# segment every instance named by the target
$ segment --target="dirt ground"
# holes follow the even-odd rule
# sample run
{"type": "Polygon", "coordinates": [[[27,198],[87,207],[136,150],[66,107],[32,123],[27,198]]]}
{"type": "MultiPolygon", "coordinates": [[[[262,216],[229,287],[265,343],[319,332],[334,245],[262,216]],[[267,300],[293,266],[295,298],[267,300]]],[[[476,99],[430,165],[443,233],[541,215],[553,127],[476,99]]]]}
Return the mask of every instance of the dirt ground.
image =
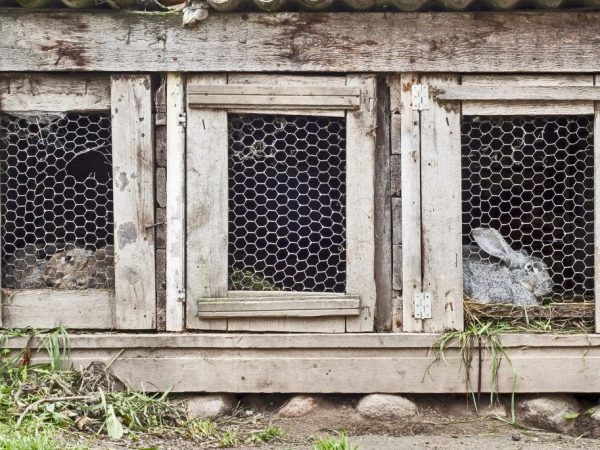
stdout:
{"type": "MultiPolygon", "coordinates": [[[[240,436],[249,431],[263,429],[268,426],[278,427],[285,433],[281,441],[262,444],[249,444],[241,442],[228,448],[243,449],[311,449],[315,438],[334,435],[344,430],[350,437],[350,450],[358,446],[358,450],[467,449],[501,450],[508,449],[568,449],[600,449],[600,440],[585,438],[585,432],[575,431],[569,436],[510,425],[507,405],[498,405],[475,412],[473,408],[467,407],[464,397],[445,397],[441,403],[439,395],[430,402],[425,399],[419,400],[419,414],[407,420],[394,422],[366,420],[355,411],[356,399],[347,397],[339,398],[329,397],[319,409],[303,417],[297,418],[281,418],[278,414],[278,399],[252,408],[243,407],[236,416],[218,420],[217,425],[222,430],[236,430],[240,436]]],[[[223,445],[216,440],[194,441],[165,434],[161,436],[145,436],[135,441],[119,442],[98,441],[85,443],[92,448],[114,449],[135,448],[156,450],[214,448],[223,445]]]]}

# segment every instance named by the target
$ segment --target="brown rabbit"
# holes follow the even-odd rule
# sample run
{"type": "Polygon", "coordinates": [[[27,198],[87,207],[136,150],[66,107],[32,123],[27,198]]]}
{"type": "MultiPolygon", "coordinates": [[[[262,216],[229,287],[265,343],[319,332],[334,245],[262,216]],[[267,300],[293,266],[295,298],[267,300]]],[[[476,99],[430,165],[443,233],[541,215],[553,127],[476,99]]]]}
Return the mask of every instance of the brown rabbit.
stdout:
{"type": "Polygon", "coordinates": [[[82,248],[78,247],[68,248],[53,255],[48,261],[43,273],[43,278],[46,286],[58,289],[81,289],[103,287],[110,287],[108,278],[107,269],[112,268],[114,258],[112,246],[97,250],[96,252],[82,248]]]}

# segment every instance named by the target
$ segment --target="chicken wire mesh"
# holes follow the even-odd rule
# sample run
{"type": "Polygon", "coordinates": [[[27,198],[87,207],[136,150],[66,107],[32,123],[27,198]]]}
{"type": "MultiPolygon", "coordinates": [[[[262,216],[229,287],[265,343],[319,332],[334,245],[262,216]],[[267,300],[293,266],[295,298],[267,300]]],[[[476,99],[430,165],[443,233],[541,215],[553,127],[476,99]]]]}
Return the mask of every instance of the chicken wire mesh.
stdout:
{"type": "Polygon", "coordinates": [[[113,228],[113,198],[111,148],[111,123],[109,114],[95,113],[44,114],[24,116],[0,113],[0,205],[1,215],[0,230],[2,254],[2,288],[33,289],[49,287],[59,289],[107,288],[114,287],[113,228]]]}
{"type": "Polygon", "coordinates": [[[346,126],[344,118],[333,117],[285,116],[242,114],[230,114],[228,120],[229,137],[228,166],[229,188],[229,231],[228,238],[229,290],[275,291],[344,292],[346,276],[345,207],[346,179],[346,126]]]}
{"type": "MultiPolygon", "coordinates": [[[[593,116],[528,116],[524,117],[492,116],[485,117],[464,116],[462,126],[462,201],[463,245],[468,246],[468,252],[477,252],[484,259],[488,256],[473,246],[472,230],[478,227],[493,228],[500,232],[513,249],[541,258],[549,270],[554,286],[552,292],[543,302],[593,301],[594,291],[594,179],[593,142],[593,116]]],[[[498,263],[491,258],[487,259],[492,263],[498,263]]]]}

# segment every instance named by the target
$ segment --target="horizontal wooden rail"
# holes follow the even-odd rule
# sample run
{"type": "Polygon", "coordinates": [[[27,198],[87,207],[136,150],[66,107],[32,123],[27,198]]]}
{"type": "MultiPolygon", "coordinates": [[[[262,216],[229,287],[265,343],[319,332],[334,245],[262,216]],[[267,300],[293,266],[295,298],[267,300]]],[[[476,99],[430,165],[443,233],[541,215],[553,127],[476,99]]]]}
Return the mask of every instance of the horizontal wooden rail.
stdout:
{"type": "Polygon", "coordinates": [[[258,86],[238,85],[192,86],[188,90],[188,106],[193,107],[219,109],[229,109],[239,107],[296,109],[294,110],[313,109],[337,110],[344,109],[357,109],[360,105],[360,90],[355,88],[337,87],[293,86],[258,86]]]}
{"type": "Polygon", "coordinates": [[[546,101],[566,101],[583,100],[596,101],[600,100],[600,86],[521,86],[499,85],[480,86],[466,85],[454,85],[441,88],[436,88],[433,93],[434,97],[439,100],[462,100],[485,101],[495,100],[502,101],[508,101],[512,100],[517,101],[529,100],[546,101]]]}
{"type": "Polygon", "coordinates": [[[284,293],[280,295],[260,296],[249,298],[206,298],[198,301],[198,316],[204,318],[230,318],[253,317],[309,317],[332,316],[347,316],[359,314],[360,298],[356,296],[348,296],[344,295],[334,296],[329,295],[321,296],[315,296],[291,295],[284,293]]]}

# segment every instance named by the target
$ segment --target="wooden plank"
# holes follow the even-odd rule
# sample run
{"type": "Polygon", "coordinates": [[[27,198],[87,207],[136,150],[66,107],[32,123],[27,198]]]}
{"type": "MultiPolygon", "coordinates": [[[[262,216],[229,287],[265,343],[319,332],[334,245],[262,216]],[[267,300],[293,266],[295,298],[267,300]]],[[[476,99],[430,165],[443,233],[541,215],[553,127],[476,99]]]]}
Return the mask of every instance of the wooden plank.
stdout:
{"type": "Polygon", "coordinates": [[[112,329],[114,325],[113,311],[114,303],[114,297],[112,292],[108,290],[61,290],[38,289],[34,290],[2,290],[2,307],[3,327],[8,328],[37,328],[42,329],[63,326],[73,329],[112,329]]]}
{"type": "Polygon", "coordinates": [[[390,197],[391,193],[390,146],[390,113],[389,88],[386,79],[380,78],[377,85],[377,121],[375,163],[375,195],[374,200],[375,222],[375,243],[374,256],[375,260],[374,271],[376,290],[375,321],[375,329],[380,332],[392,330],[392,226],[390,197]]]}
{"type": "Polygon", "coordinates": [[[227,320],[227,328],[228,332],[234,332],[238,331],[249,332],[305,333],[345,333],[347,318],[338,316],[336,317],[296,318],[292,317],[286,318],[262,318],[258,317],[248,318],[231,318],[227,320]]]}
{"type": "Polygon", "coordinates": [[[106,111],[110,110],[110,80],[108,76],[60,74],[2,74],[0,78],[0,110],[8,112],[36,112],[106,111]]]}
{"type": "MultiPolygon", "coordinates": [[[[594,133],[594,249],[594,291],[596,308],[595,311],[595,329],[596,333],[600,333],[600,102],[595,102],[594,133]]],[[[595,76],[595,84],[600,87],[600,73],[595,76]]]]}
{"type": "Polygon", "coordinates": [[[392,210],[392,222],[393,226],[392,233],[392,287],[394,290],[401,291],[403,282],[402,281],[402,232],[401,198],[391,198],[392,210]]]}
{"type": "MultiPolygon", "coordinates": [[[[228,288],[227,243],[228,219],[228,204],[227,113],[223,110],[188,109],[186,161],[186,295],[190,300],[206,297],[226,297],[228,288]]],[[[198,320],[197,302],[189,300],[186,304],[186,322],[188,328],[198,328],[214,330],[227,330],[227,320],[198,320]]],[[[198,75],[188,77],[188,84],[226,84],[226,76],[217,74],[215,75],[198,75]]]]}
{"type": "Polygon", "coordinates": [[[337,87],[302,84],[297,86],[292,83],[287,83],[284,85],[237,84],[233,83],[229,80],[227,86],[219,85],[192,85],[188,88],[189,98],[199,98],[201,101],[202,96],[219,95],[238,97],[239,96],[279,96],[283,97],[288,96],[297,97],[306,96],[329,97],[350,97],[358,99],[360,96],[360,90],[356,88],[344,86],[337,87]]]}
{"type": "Polygon", "coordinates": [[[258,296],[252,299],[244,300],[229,297],[225,298],[209,298],[198,300],[198,310],[204,312],[231,311],[254,311],[267,310],[271,311],[280,310],[296,310],[317,309],[321,310],[328,309],[355,309],[359,307],[361,299],[357,296],[339,296],[338,298],[324,297],[300,297],[296,298],[280,297],[262,297],[258,296]]]}
{"type": "Polygon", "coordinates": [[[374,179],[377,102],[376,94],[377,80],[375,76],[348,75],[347,85],[361,88],[361,108],[347,113],[347,144],[346,153],[347,157],[346,190],[346,228],[347,256],[346,269],[347,273],[346,292],[350,294],[361,294],[361,315],[357,318],[347,319],[346,332],[373,332],[376,298],[376,289],[374,273],[375,242],[374,221],[374,179]]]}
{"type": "MultiPolygon", "coordinates": [[[[123,334],[73,335],[70,340],[70,358],[75,368],[82,369],[94,361],[108,362],[115,358],[110,370],[134,389],[144,389],[151,392],[169,390],[176,392],[260,392],[353,393],[376,392],[403,393],[467,393],[466,375],[459,348],[451,343],[445,354],[445,360],[430,367],[432,359],[430,347],[438,337],[427,334],[284,335],[208,334],[130,335],[123,334]],[[401,382],[395,377],[390,377],[390,373],[401,374],[401,382]],[[354,380],[347,383],[349,372],[354,380]]],[[[588,335],[558,336],[557,335],[502,335],[502,343],[512,362],[499,367],[498,391],[506,393],[571,392],[600,393],[600,381],[597,374],[600,369],[600,336],[588,335]],[[569,377],[548,375],[569,373],[569,377]]],[[[492,386],[489,353],[483,352],[482,389],[486,393],[492,386]]],[[[8,339],[7,347],[19,352],[26,343],[27,338],[8,339]]],[[[44,352],[34,352],[32,363],[45,361],[44,352]]],[[[477,379],[478,364],[475,360],[470,376],[472,381],[477,379]]],[[[39,339],[35,339],[31,345],[39,346],[39,339]]]]}
{"type": "Polygon", "coordinates": [[[359,100],[357,97],[341,96],[319,96],[259,95],[234,95],[194,94],[190,93],[188,96],[188,107],[195,108],[228,109],[237,107],[241,105],[249,107],[274,107],[284,109],[290,108],[299,109],[305,108],[312,109],[357,109],[359,100]]]}
{"type": "Polygon", "coordinates": [[[462,105],[462,113],[464,116],[471,115],[567,115],[590,115],[594,113],[594,102],[590,101],[580,101],[574,102],[570,101],[557,103],[552,101],[464,101],[462,105]]]}
{"type": "MultiPolygon", "coordinates": [[[[430,349],[439,339],[440,335],[431,333],[370,333],[320,334],[309,333],[291,334],[267,333],[262,334],[240,333],[134,333],[112,332],[110,333],[79,333],[70,335],[70,344],[73,349],[103,350],[128,348],[137,349],[162,349],[164,353],[196,347],[203,349],[231,349],[235,350],[286,349],[322,350],[361,349],[366,353],[376,349],[430,349]]],[[[540,348],[567,352],[572,348],[600,349],[600,334],[509,333],[499,335],[503,347],[510,350],[517,348],[540,348]]],[[[23,348],[27,342],[27,337],[16,337],[8,339],[7,348],[14,349],[23,348]]],[[[458,341],[453,341],[448,344],[448,348],[459,348],[458,341]]],[[[38,346],[40,337],[33,339],[32,346],[38,346]]]]}
{"type": "Polygon", "coordinates": [[[401,221],[402,261],[402,305],[403,331],[408,332],[422,331],[422,320],[414,318],[414,307],[413,302],[414,294],[421,291],[422,287],[421,226],[421,142],[420,129],[421,125],[419,112],[412,109],[412,86],[420,82],[418,75],[413,73],[406,73],[394,79],[392,90],[392,110],[399,110],[401,119],[400,137],[401,155],[401,221]]]}
{"type": "MultiPolygon", "coordinates": [[[[463,301],[461,188],[460,131],[460,107],[458,103],[447,102],[440,104],[431,100],[429,108],[421,111],[421,194],[422,226],[423,291],[433,294],[432,318],[424,321],[424,331],[441,332],[446,329],[462,330],[463,326],[463,301]]],[[[430,97],[434,96],[436,91],[446,90],[458,83],[458,77],[454,75],[429,75],[422,77],[421,82],[429,85],[430,97]]],[[[403,207],[403,216],[408,212],[403,207]]]]}
{"type": "MultiPolygon", "coordinates": [[[[559,103],[550,101],[463,101],[462,106],[462,115],[518,115],[573,114],[578,115],[593,114],[594,106],[592,101],[563,101],[559,103]]],[[[463,75],[461,85],[487,86],[492,85],[515,86],[593,86],[594,82],[592,74],[542,75],[511,75],[463,75]]]]}
{"type": "Polygon", "coordinates": [[[245,108],[241,107],[235,107],[231,108],[228,108],[228,112],[233,113],[248,114],[252,114],[291,115],[317,116],[332,117],[345,117],[346,112],[342,109],[337,110],[327,109],[315,109],[307,108],[303,109],[285,108],[286,109],[278,108],[276,109],[265,107],[256,108],[258,107],[245,108]]]}
{"type": "Polygon", "coordinates": [[[559,101],[588,100],[595,101],[600,100],[600,86],[517,86],[502,84],[495,84],[491,85],[467,85],[444,86],[436,89],[433,94],[433,98],[439,101],[458,100],[474,100],[481,101],[498,100],[502,101],[513,100],[559,101]]]}
{"type": "Polygon", "coordinates": [[[185,114],[185,80],[181,74],[169,73],[166,80],[167,126],[167,206],[167,249],[166,310],[166,331],[182,331],[185,327],[184,319],[185,293],[185,226],[185,186],[186,130],[182,120],[185,114]]]}
{"type": "Polygon", "coordinates": [[[286,86],[290,85],[299,86],[325,86],[337,88],[346,86],[346,76],[316,75],[307,75],[257,73],[227,73],[228,83],[236,85],[255,85],[286,86]]]}
{"type": "Polygon", "coordinates": [[[116,327],[120,329],[152,329],[155,325],[156,311],[155,307],[156,295],[155,285],[154,170],[152,99],[150,75],[112,75],[111,82],[112,134],[114,194],[115,262],[115,313],[116,327]]]}
{"type": "Polygon", "coordinates": [[[360,308],[320,309],[300,309],[270,310],[264,309],[264,303],[261,310],[254,309],[246,311],[241,310],[235,311],[208,311],[200,310],[197,317],[210,319],[233,318],[251,318],[252,320],[256,318],[310,318],[336,316],[358,316],[360,312],[360,308]]]}
{"type": "Polygon", "coordinates": [[[113,71],[152,71],[319,72],[512,72],[600,72],[600,49],[597,43],[600,27],[600,12],[534,11],[438,13],[434,12],[397,14],[381,13],[245,13],[213,14],[198,27],[182,28],[179,15],[101,11],[36,11],[10,8],[3,11],[0,20],[3,39],[0,45],[0,67],[6,71],[113,71]],[[560,29],[560,43],[555,37],[560,29]]]}

